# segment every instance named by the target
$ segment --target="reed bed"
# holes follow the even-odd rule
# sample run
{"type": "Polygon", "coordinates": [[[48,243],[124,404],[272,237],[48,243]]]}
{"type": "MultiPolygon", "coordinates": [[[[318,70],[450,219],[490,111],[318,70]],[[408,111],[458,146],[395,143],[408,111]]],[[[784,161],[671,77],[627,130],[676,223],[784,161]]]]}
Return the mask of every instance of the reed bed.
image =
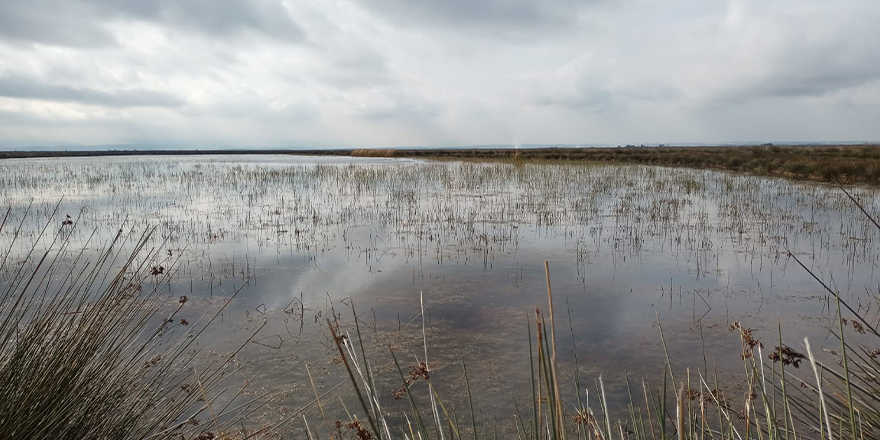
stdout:
{"type": "Polygon", "coordinates": [[[460,149],[436,150],[394,150],[397,157],[425,157],[447,159],[451,158],[489,160],[532,160],[566,162],[587,161],[644,164],[664,166],[733,171],[742,173],[835,183],[880,185],[880,145],[779,146],[764,145],[759,146],[669,147],[583,148],[460,149]]]}
{"type": "MultiPolygon", "coordinates": [[[[647,249],[670,252],[694,262],[694,270],[711,273],[721,243],[728,242],[749,259],[774,258],[796,244],[809,249],[816,260],[842,260],[851,265],[877,260],[869,223],[857,215],[854,207],[835,188],[711,172],[632,165],[606,166],[521,163],[479,163],[310,164],[238,163],[225,159],[169,161],[163,158],[112,158],[103,162],[5,161],[0,164],[0,196],[12,209],[9,220],[23,222],[20,233],[32,240],[62,194],[66,197],[61,209],[87,228],[97,227],[102,241],[114,235],[113,225],[129,222],[142,229],[149,224],[158,227],[151,240],[168,240],[172,246],[188,246],[194,258],[181,262],[189,278],[200,278],[204,271],[217,281],[237,273],[252,274],[254,261],[243,258],[224,266],[208,259],[209,248],[219,243],[246,242],[255,254],[268,251],[317,254],[341,238],[343,248],[357,250],[367,264],[390,248],[418,261],[448,261],[490,264],[497,256],[518,248],[526,230],[565,231],[572,236],[568,257],[588,263],[610,242],[614,253],[632,257],[647,249]],[[353,232],[366,225],[376,232],[366,239],[353,232]]],[[[880,204],[872,188],[854,188],[854,195],[875,208],[880,204]]],[[[88,238],[83,233],[70,237],[78,246],[88,238]]]]}
{"type": "Polygon", "coordinates": [[[356,149],[351,151],[350,155],[354,157],[393,157],[397,156],[396,150],[392,149],[356,149]]]}

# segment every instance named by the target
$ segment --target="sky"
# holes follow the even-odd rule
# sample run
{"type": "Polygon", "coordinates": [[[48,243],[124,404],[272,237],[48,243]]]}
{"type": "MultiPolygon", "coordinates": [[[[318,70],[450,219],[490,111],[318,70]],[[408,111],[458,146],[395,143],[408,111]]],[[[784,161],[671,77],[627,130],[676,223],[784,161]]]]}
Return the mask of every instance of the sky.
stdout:
{"type": "Polygon", "coordinates": [[[159,148],[222,148],[231,147],[342,148],[503,144],[591,144],[880,141],[880,1],[872,0],[111,0],[0,0],[0,148],[138,145],[159,148]]]}

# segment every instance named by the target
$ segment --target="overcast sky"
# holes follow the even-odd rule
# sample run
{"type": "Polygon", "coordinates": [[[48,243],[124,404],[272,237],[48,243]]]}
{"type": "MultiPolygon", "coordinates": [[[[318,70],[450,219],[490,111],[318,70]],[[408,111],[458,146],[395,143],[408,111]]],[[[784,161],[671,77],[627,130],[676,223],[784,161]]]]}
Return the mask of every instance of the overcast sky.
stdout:
{"type": "Polygon", "coordinates": [[[59,0],[0,0],[0,147],[132,144],[177,147],[358,147],[549,143],[586,144],[880,140],[880,1],[874,0],[59,0]]]}

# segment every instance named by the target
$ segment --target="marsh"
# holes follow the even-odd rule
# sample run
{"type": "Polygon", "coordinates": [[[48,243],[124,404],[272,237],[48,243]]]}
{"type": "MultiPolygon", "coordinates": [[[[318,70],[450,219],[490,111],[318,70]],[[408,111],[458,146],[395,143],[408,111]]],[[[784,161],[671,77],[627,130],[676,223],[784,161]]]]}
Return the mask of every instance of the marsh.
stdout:
{"type": "MultiPolygon", "coordinates": [[[[181,323],[168,331],[181,331],[239,292],[220,317],[197,340],[203,362],[224,358],[244,344],[234,357],[243,377],[278,395],[250,419],[255,426],[270,423],[348,378],[326,324],[329,317],[343,331],[354,332],[354,312],[390,415],[400,415],[406,404],[391,397],[400,384],[389,349],[407,366],[418,366],[427,340],[428,362],[440,396],[457,409],[468,408],[461,375],[465,360],[479,414],[511,430],[516,404],[529,400],[529,326],[535,326],[535,307],[545,309],[547,300],[544,261],[548,261],[554,294],[564,398],[576,399],[569,385],[576,370],[581,382],[592,385],[601,374],[612,406],[625,405],[624,379],[662,378],[665,355],[658,322],[675,369],[714,372],[733,390],[742,371],[740,334],[729,331],[734,321],[754,330],[755,336],[775,341],[779,322],[793,347],[806,336],[818,345],[828,343],[836,312],[826,291],[798,264],[798,260],[868,316],[876,317],[877,230],[837,186],[717,172],[637,165],[529,162],[432,161],[386,158],[263,156],[212,156],[15,159],[0,161],[0,200],[7,209],[10,227],[0,230],[0,248],[10,248],[9,261],[20,261],[33,244],[47,249],[58,234],[66,234],[68,254],[95,252],[124,229],[132,236],[154,226],[149,248],[162,249],[152,267],[171,270],[168,299],[188,298],[181,323]]],[[[326,418],[346,420],[351,396],[341,388],[325,399],[326,418]]],[[[871,213],[880,208],[875,188],[853,187],[847,189],[871,213]]],[[[17,266],[8,264],[0,276],[0,287],[17,266]]],[[[306,414],[317,425],[322,416],[314,406],[306,414]]],[[[299,420],[284,429],[304,429],[299,420]]]]}

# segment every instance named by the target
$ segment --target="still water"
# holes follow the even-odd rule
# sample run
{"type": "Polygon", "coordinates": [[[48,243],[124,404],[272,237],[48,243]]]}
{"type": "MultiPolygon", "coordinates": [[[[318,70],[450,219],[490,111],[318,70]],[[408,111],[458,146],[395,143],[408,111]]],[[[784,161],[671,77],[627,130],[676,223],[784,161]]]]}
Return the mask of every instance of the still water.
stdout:
{"type": "MultiPolygon", "coordinates": [[[[535,331],[535,309],[548,314],[546,260],[553,294],[563,396],[567,402],[575,401],[574,371],[583,389],[593,389],[601,375],[613,407],[624,401],[624,380],[656,382],[664,374],[664,340],[675,371],[714,376],[735,391],[742,371],[740,336],[729,328],[737,320],[773,348],[780,322],[787,345],[796,346],[806,336],[819,347],[839,344],[828,334],[835,310],[826,293],[795,258],[854,306],[876,318],[878,231],[838,187],[709,171],[601,164],[429,162],[408,160],[279,156],[141,157],[9,160],[0,161],[0,198],[10,226],[0,230],[0,247],[19,259],[36,243],[38,249],[49,247],[59,234],[66,234],[70,251],[97,252],[123,229],[128,246],[147,229],[155,228],[150,243],[167,257],[154,263],[173,271],[168,298],[189,297],[184,312],[194,324],[238,292],[219,318],[198,338],[204,362],[235,354],[241,378],[255,385],[244,394],[275,396],[251,417],[255,427],[278,421],[347,378],[326,325],[328,317],[356,340],[354,311],[389,419],[400,422],[406,403],[391,396],[401,383],[389,349],[408,367],[424,360],[426,339],[430,370],[440,398],[464,414],[467,408],[461,362],[466,363],[479,418],[513,429],[513,414],[530,399],[529,330],[535,331]]],[[[354,408],[349,387],[345,384],[324,397],[327,418],[342,419],[354,408]]],[[[880,199],[872,188],[849,188],[869,213],[880,212],[880,199]]],[[[283,428],[295,432],[304,426],[297,418],[283,428]]],[[[306,414],[316,425],[322,416],[312,407],[306,414]]]]}

